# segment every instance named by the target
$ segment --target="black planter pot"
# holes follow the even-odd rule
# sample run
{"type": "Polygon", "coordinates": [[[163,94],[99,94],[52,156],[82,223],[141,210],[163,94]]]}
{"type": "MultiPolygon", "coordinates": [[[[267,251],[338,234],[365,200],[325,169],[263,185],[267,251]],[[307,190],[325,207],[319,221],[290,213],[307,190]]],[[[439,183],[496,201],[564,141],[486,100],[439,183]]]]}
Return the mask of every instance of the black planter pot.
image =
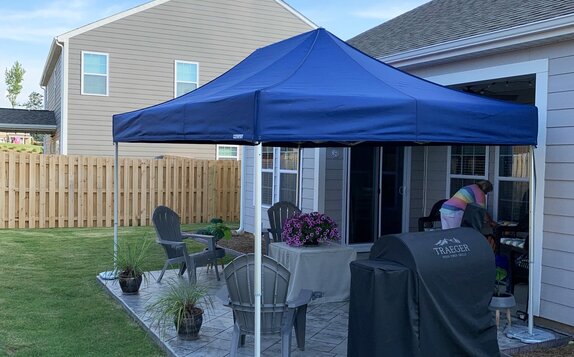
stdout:
{"type": "Polygon", "coordinates": [[[122,278],[121,273],[118,278],[121,289],[124,294],[137,294],[141,285],[143,278],[143,276],[141,275],[137,277],[123,277],[122,278]]]}
{"type": "Polygon", "coordinates": [[[194,309],[195,314],[188,317],[183,318],[180,322],[179,327],[177,324],[177,318],[174,320],[179,338],[186,340],[192,340],[197,339],[203,320],[203,310],[198,308],[194,309]]]}

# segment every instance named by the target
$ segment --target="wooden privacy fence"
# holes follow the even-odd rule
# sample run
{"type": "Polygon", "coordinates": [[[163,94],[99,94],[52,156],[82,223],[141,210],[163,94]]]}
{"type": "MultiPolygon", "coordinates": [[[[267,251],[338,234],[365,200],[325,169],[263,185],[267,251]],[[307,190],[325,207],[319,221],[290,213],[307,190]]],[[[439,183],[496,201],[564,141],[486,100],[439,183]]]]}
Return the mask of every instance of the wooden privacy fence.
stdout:
{"type": "MultiPolygon", "coordinates": [[[[0,228],[96,227],[113,227],[114,158],[102,157],[46,155],[14,153],[0,153],[0,228]]],[[[220,217],[226,222],[239,220],[240,195],[240,163],[236,161],[197,160],[178,157],[166,157],[162,159],[145,159],[119,158],[119,226],[137,226],[150,225],[153,209],[159,205],[169,206],[180,215],[182,223],[208,222],[212,217],[220,217]]]]}

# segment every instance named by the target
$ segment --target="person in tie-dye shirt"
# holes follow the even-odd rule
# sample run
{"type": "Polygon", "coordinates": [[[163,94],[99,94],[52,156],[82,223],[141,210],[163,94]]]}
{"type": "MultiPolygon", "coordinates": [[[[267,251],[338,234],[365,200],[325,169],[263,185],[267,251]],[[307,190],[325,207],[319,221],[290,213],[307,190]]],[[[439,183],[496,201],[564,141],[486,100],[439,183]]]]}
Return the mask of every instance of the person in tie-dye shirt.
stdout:
{"type": "Polygon", "coordinates": [[[447,229],[460,227],[463,215],[467,205],[470,204],[474,204],[486,209],[486,195],[494,189],[492,185],[488,180],[483,180],[471,185],[465,186],[458,190],[453,196],[443,204],[440,210],[441,218],[441,223],[442,229],[447,229]]]}

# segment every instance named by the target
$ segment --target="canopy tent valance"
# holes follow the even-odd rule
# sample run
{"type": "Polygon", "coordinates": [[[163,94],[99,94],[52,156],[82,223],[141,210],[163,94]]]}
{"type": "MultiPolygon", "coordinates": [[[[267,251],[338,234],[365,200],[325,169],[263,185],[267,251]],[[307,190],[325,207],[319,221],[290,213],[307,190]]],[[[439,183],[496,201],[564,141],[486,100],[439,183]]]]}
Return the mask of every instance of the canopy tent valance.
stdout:
{"type": "Polygon", "coordinates": [[[421,79],[387,65],[357,50],[323,29],[317,29],[257,50],[243,61],[219,77],[192,92],[161,104],[127,113],[113,115],[113,142],[144,142],[253,144],[260,143],[276,146],[298,146],[303,147],[351,145],[369,143],[392,142],[396,143],[530,145],[536,144],[537,130],[537,109],[533,106],[499,101],[453,90],[421,79]]]}

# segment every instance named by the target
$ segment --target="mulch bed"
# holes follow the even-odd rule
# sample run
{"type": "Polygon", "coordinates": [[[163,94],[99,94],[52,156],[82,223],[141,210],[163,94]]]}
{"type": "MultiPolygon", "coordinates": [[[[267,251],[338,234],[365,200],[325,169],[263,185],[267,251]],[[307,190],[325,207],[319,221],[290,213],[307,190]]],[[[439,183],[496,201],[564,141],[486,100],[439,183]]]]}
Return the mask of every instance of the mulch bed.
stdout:
{"type": "MultiPolygon", "coordinates": [[[[254,238],[253,234],[249,233],[243,233],[239,235],[233,235],[231,239],[220,239],[217,243],[219,246],[230,249],[242,254],[250,253],[254,253],[254,238]]],[[[265,246],[263,238],[261,241],[263,254],[265,254],[265,246]]]]}

